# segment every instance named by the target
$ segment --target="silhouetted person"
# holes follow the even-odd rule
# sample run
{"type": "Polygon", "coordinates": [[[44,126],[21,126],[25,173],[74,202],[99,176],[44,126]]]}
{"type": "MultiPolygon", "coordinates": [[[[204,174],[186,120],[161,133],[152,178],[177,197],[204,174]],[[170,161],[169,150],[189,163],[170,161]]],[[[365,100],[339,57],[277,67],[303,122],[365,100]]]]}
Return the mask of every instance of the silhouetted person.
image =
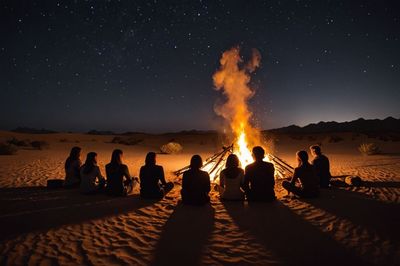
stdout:
{"type": "Polygon", "coordinates": [[[308,161],[308,155],[306,151],[299,151],[295,154],[298,161],[298,167],[294,169],[294,174],[290,182],[288,181],[283,181],[282,186],[289,192],[291,192],[301,197],[306,198],[317,197],[319,194],[319,180],[317,176],[314,168],[308,161]],[[296,181],[299,180],[302,186],[296,186],[296,181]]]}
{"type": "Polygon", "coordinates": [[[89,194],[100,192],[104,188],[105,184],[105,180],[101,173],[99,166],[97,166],[97,153],[93,152],[89,152],[85,162],[82,166],[80,170],[81,181],[80,185],[80,189],[82,193],[89,194]]]}
{"type": "Polygon", "coordinates": [[[239,161],[238,157],[234,154],[230,154],[226,161],[226,167],[221,171],[220,176],[220,184],[221,190],[220,188],[221,199],[226,200],[244,200],[245,197],[244,192],[241,188],[242,188],[244,181],[244,170],[239,167],[239,161]]]}
{"type": "Polygon", "coordinates": [[[167,183],[165,179],[163,167],[159,165],[156,165],[156,154],[153,152],[149,152],[146,156],[145,165],[140,168],[140,172],[139,176],[140,180],[140,196],[144,198],[159,199],[163,198],[166,193],[170,191],[173,187],[173,183],[169,182],[167,183]]]}
{"type": "Polygon", "coordinates": [[[136,183],[129,173],[128,167],[122,162],[122,158],[123,154],[122,150],[118,149],[115,149],[112,154],[111,161],[110,163],[106,165],[107,184],[106,189],[107,194],[118,196],[125,196],[131,192],[133,188],[136,183]]]}
{"type": "Polygon", "coordinates": [[[65,179],[64,186],[68,188],[70,188],[79,187],[81,179],[80,176],[80,168],[82,163],[80,158],[81,152],[81,148],[79,147],[73,147],[70,152],[70,156],[66,159],[65,164],[65,179]]]}
{"type": "Polygon", "coordinates": [[[245,191],[248,201],[271,201],[275,200],[275,196],[274,187],[275,183],[274,176],[274,165],[271,163],[263,161],[265,152],[263,148],[259,146],[253,147],[252,154],[255,162],[245,167],[244,183],[243,187],[245,191]]]}
{"type": "Polygon", "coordinates": [[[329,188],[330,184],[331,175],[330,170],[330,165],[329,160],[326,156],[322,154],[321,149],[321,147],[317,145],[310,146],[310,150],[314,158],[311,162],[315,169],[316,173],[319,178],[320,182],[320,187],[323,188],[329,188]]]}
{"type": "Polygon", "coordinates": [[[209,203],[210,199],[208,194],[210,191],[210,178],[208,173],[199,169],[203,166],[202,158],[198,155],[194,155],[191,159],[190,165],[190,169],[183,173],[182,182],[182,188],[181,192],[182,200],[183,204],[201,205],[209,203]]]}

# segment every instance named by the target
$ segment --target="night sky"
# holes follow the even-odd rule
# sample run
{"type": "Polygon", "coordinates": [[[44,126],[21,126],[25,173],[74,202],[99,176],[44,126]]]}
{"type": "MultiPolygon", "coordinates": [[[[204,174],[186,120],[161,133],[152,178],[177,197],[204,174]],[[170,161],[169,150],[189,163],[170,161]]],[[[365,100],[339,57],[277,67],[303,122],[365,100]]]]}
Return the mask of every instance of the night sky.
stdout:
{"type": "Polygon", "coordinates": [[[216,129],[221,121],[213,111],[214,103],[221,98],[220,92],[213,89],[212,75],[218,69],[220,56],[227,49],[239,45],[245,59],[253,48],[259,49],[262,57],[261,66],[252,77],[252,85],[256,92],[250,103],[257,126],[266,129],[296,124],[301,125],[322,121],[346,121],[360,118],[383,118],[389,116],[400,117],[400,1],[160,1],[0,1],[0,113],[0,128],[7,129],[23,126],[61,130],[84,131],[91,129],[101,130],[158,132],[197,129],[216,129]]]}

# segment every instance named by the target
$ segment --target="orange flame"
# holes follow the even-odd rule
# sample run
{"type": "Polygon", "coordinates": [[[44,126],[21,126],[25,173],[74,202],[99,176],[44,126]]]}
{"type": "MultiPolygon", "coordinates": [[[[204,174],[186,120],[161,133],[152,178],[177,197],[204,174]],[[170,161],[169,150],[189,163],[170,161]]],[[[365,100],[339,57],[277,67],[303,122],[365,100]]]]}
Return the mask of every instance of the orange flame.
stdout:
{"type": "Polygon", "coordinates": [[[220,61],[220,67],[213,76],[213,79],[216,90],[222,91],[227,100],[224,104],[215,106],[216,113],[228,121],[234,138],[235,147],[234,153],[238,156],[242,166],[243,167],[253,162],[251,151],[252,146],[261,144],[260,139],[260,132],[249,123],[253,113],[248,109],[248,101],[254,94],[253,90],[249,87],[250,78],[250,74],[255,71],[260,64],[261,55],[257,50],[253,50],[252,58],[244,65],[243,60],[240,55],[240,51],[239,47],[234,47],[224,52],[220,61]]]}

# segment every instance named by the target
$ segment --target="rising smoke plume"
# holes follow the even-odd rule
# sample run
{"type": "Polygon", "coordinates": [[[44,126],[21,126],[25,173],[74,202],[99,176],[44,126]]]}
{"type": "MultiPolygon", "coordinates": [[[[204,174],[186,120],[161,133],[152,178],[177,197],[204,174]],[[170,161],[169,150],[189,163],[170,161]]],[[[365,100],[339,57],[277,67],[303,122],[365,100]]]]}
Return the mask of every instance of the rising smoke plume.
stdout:
{"type": "Polygon", "coordinates": [[[245,143],[250,147],[254,145],[260,145],[260,135],[259,131],[251,125],[250,121],[253,113],[249,110],[248,103],[249,99],[254,95],[254,91],[250,88],[249,83],[251,78],[250,74],[256,70],[260,66],[261,54],[255,49],[253,49],[252,56],[248,62],[244,63],[240,55],[240,47],[234,47],[224,52],[220,60],[220,67],[213,76],[214,85],[216,90],[221,91],[226,98],[226,101],[222,104],[216,105],[214,109],[216,113],[224,118],[229,124],[234,138],[234,142],[236,142],[241,138],[245,137],[245,143]]]}

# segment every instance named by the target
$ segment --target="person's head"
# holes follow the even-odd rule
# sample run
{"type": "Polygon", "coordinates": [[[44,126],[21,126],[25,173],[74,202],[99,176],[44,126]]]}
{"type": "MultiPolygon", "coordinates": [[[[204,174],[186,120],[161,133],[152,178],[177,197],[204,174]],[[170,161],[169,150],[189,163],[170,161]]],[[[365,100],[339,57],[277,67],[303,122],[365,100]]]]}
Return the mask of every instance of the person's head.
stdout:
{"type": "Polygon", "coordinates": [[[93,152],[89,152],[87,155],[86,160],[84,166],[84,171],[85,173],[89,173],[97,163],[97,153],[93,152]]]}
{"type": "Polygon", "coordinates": [[[91,164],[96,165],[97,163],[97,153],[93,152],[89,152],[87,155],[86,159],[85,164],[91,164]]]}
{"type": "Polygon", "coordinates": [[[199,155],[193,155],[190,162],[190,168],[193,169],[197,170],[201,168],[203,166],[203,162],[201,156],[199,155]]]}
{"type": "Polygon", "coordinates": [[[321,147],[318,145],[312,145],[310,148],[311,153],[316,156],[321,155],[321,147]]]}
{"type": "Polygon", "coordinates": [[[111,160],[111,164],[119,165],[123,163],[122,162],[123,151],[119,149],[115,149],[112,153],[111,160]]]}
{"type": "Polygon", "coordinates": [[[260,146],[255,146],[252,150],[252,154],[254,159],[256,160],[254,161],[262,161],[264,158],[265,153],[264,149],[260,146]]]}
{"type": "Polygon", "coordinates": [[[145,160],[145,165],[155,165],[156,163],[156,153],[154,152],[151,152],[147,153],[145,160]]]}
{"type": "Polygon", "coordinates": [[[72,160],[76,160],[80,159],[81,152],[81,148],[76,146],[72,148],[70,152],[69,158],[72,160]]]}
{"type": "Polygon", "coordinates": [[[238,156],[234,154],[230,154],[227,158],[226,163],[226,168],[238,168],[239,166],[239,160],[238,156]]]}
{"type": "Polygon", "coordinates": [[[65,167],[65,169],[69,168],[73,162],[78,161],[80,162],[81,148],[76,146],[71,149],[69,157],[66,159],[64,167],[65,167]]]}
{"type": "Polygon", "coordinates": [[[300,166],[308,163],[308,153],[306,151],[302,150],[296,153],[296,157],[298,161],[299,165],[300,166]]]}

